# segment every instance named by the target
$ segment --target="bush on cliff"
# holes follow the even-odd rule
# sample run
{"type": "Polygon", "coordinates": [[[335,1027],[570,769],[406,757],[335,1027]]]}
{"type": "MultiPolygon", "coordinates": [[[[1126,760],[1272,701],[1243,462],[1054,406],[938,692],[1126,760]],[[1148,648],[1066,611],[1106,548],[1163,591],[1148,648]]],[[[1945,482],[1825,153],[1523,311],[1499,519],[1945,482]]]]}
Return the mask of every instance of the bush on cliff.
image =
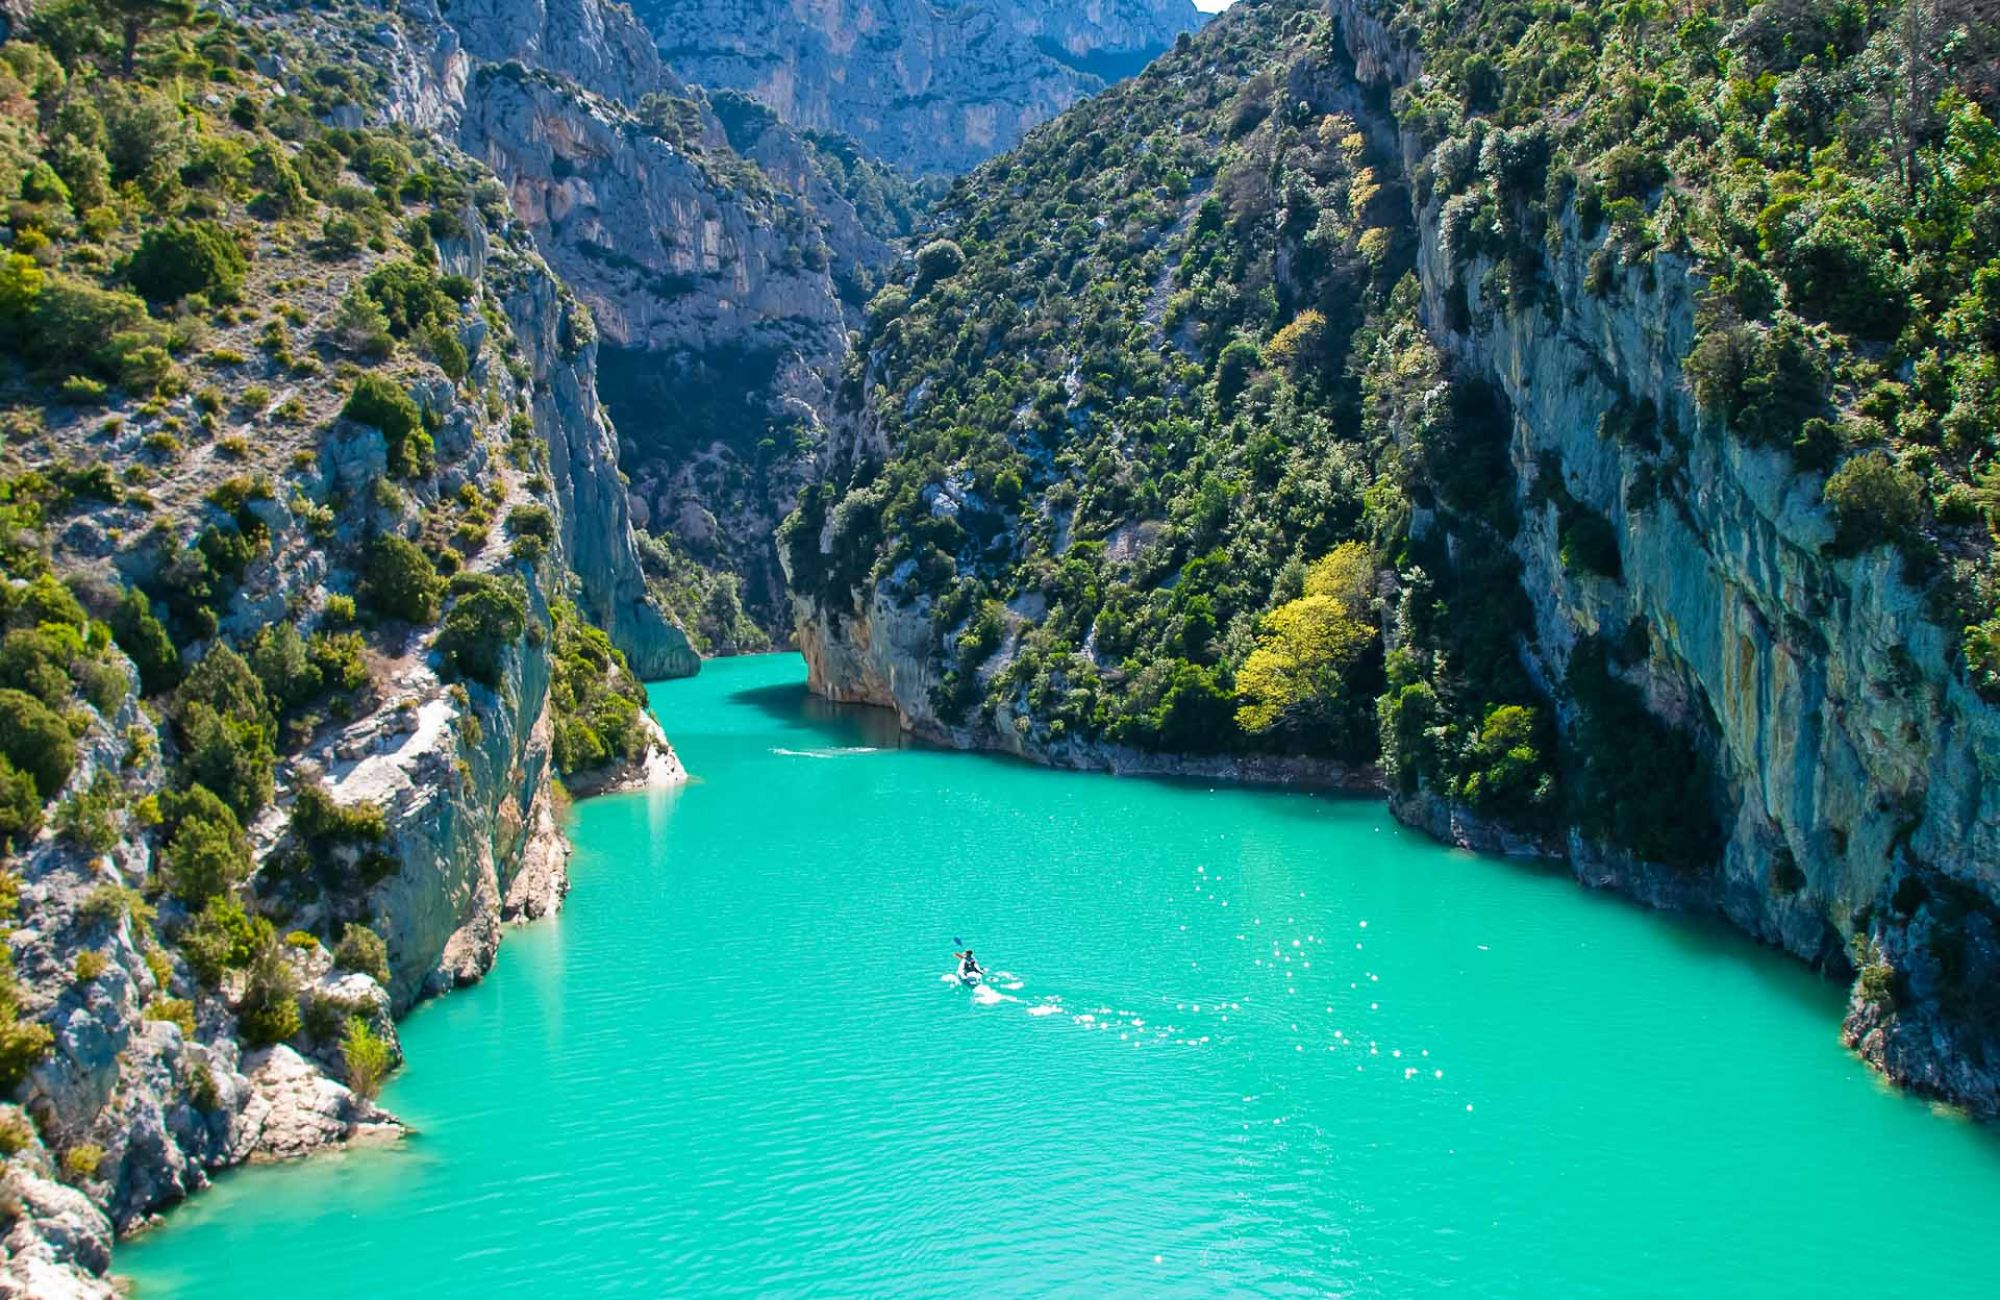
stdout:
{"type": "Polygon", "coordinates": [[[390,979],[390,970],[386,943],[378,933],[370,927],[350,922],[345,927],[332,955],[335,967],[368,975],[386,987],[390,979]]]}
{"type": "Polygon", "coordinates": [[[633,760],[643,753],[650,737],[641,717],[645,702],[644,690],[627,666],[624,658],[601,630],[589,624],[570,602],[562,599],[551,604],[554,662],[549,700],[555,716],[553,758],[558,775],[567,776],[604,767],[608,762],[633,760]]]}
{"type": "Polygon", "coordinates": [[[443,584],[432,561],[416,546],[403,537],[388,535],[376,538],[369,546],[357,599],[363,611],[377,618],[401,621],[417,625],[428,625],[436,620],[438,603],[443,584]]]}
{"type": "Polygon", "coordinates": [[[388,1044],[359,1016],[348,1018],[341,1046],[341,1053],[346,1070],[348,1087],[358,1096],[371,1101],[376,1097],[389,1070],[392,1058],[388,1044]]]}
{"type": "Polygon", "coordinates": [[[210,898],[181,933],[178,940],[182,952],[199,979],[210,988],[219,984],[225,971],[246,967],[259,951],[275,945],[275,936],[269,922],[260,917],[252,917],[234,896],[224,894],[210,898]]]}
{"type": "Polygon", "coordinates": [[[10,1094],[22,1083],[29,1071],[47,1055],[53,1044],[53,1033],[48,1026],[38,1021],[23,1019],[19,993],[9,959],[4,968],[0,968],[0,1093],[10,1094]]]}
{"type": "Polygon", "coordinates": [[[388,468],[392,476],[406,479],[426,476],[436,468],[433,437],[423,426],[422,412],[404,389],[392,380],[380,374],[369,372],[360,377],[342,409],[342,418],[376,428],[383,433],[387,447],[388,468]]]}
{"type": "Polygon", "coordinates": [[[16,689],[0,688],[0,751],[17,770],[31,777],[42,800],[53,798],[67,780],[76,762],[75,741],[65,720],[36,697],[16,689]]]}
{"type": "Polygon", "coordinates": [[[41,828],[43,802],[33,778],[17,769],[4,754],[0,754],[0,849],[18,850],[30,843],[41,828]]]}
{"type": "Polygon", "coordinates": [[[126,588],[110,618],[111,630],[119,646],[133,661],[139,672],[142,693],[150,697],[171,689],[178,682],[181,668],[180,653],[164,625],[154,612],[151,601],[138,588],[126,588]]]}
{"type": "Polygon", "coordinates": [[[209,221],[172,221],[145,232],[127,270],[134,288],[152,303],[171,303],[197,293],[217,302],[234,301],[241,293],[248,264],[241,248],[225,229],[209,221]]]}
{"type": "Polygon", "coordinates": [[[1878,545],[1902,543],[1910,538],[1923,515],[1923,481],[1879,451],[1870,451],[1854,456],[1842,464],[1828,479],[1823,493],[1836,518],[1836,549],[1853,555],[1878,545]]]}
{"type": "Polygon", "coordinates": [[[966,256],[959,244],[949,239],[937,239],[927,243],[918,250],[915,261],[916,287],[919,292],[933,284],[954,277],[966,264],[966,256]]]}
{"type": "Polygon", "coordinates": [[[237,1009],[239,1026],[245,1045],[254,1048],[274,1045],[296,1036],[302,1028],[302,1013],[299,1005],[297,980],[280,947],[274,943],[267,943],[250,962],[244,992],[237,1009]]]}
{"type": "Polygon", "coordinates": [[[264,687],[243,657],[225,642],[218,642],[211,647],[179,687],[174,714],[183,752],[179,776],[184,784],[200,784],[216,794],[241,820],[253,816],[271,797],[276,760],[274,719],[264,687]]]}
{"type": "Polygon", "coordinates": [[[234,811],[218,795],[197,783],[183,790],[169,792],[160,802],[165,845],[161,865],[169,889],[192,909],[199,909],[210,899],[227,893],[249,876],[253,864],[250,843],[234,811]]]}
{"type": "Polygon", "coordinates": [[[453,578],[450,589],[453,597],[436,642],[448,671],[491,687],[499,684],[505,654],[527,629],[529,612],[525,589],[518,578],[501,578],[486,574],[462,573],[453,578]]]}

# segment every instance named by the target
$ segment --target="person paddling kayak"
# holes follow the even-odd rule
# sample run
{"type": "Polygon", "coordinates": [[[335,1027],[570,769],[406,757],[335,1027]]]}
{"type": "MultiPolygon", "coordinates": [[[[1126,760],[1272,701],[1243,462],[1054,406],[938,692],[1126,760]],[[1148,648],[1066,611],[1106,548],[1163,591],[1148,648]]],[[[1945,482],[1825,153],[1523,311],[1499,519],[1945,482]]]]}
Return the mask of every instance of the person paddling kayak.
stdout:
{"type": "Polygon", "coordinates": [[[970,948],[954,954],[960,960],[959,975],[962,981],[970,983],[983,977],[985,973],[976,960],[970,948]]]}

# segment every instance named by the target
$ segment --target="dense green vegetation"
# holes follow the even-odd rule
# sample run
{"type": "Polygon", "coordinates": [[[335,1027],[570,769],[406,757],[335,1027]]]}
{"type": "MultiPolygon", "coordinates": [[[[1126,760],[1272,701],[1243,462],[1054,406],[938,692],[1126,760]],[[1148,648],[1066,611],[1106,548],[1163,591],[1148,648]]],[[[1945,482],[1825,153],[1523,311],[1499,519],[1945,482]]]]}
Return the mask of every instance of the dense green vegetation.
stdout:
{"type": "MultiPolygon", "coordinates": [[[[854,588],[877,581],[903,600],[929,599],[937,643],[951,667],[936,704],[951,719],[1031,717],[1049,741],[1075,736],[1185,751],[1270,746],[1360,759],[1372,753],[1380,649],[1350,656],[1311,725],[1262,726],[1254,743],[1237,719],[1265,720],[1236,678],[1260,639],[1284,638],[1272,607],[1305,595],[1307,569],[1343,542],[1389,530],[1367,500],[1393,450],[1358,427],[1362,385],[1351,355],[1356,331],[1385,318],[1392,288],[1411,263],[1406,200],[1353,117],[1315,96],[1319,70],[1340,63],[1333,26],[1308,4],[1261,4],[1032,135],[1023,148],[958,185],[941,210],[947,234],[920,249],[909,284],[886,287],[871,304],[867,361],[856,365],[845,399],[869,405],[895,455],[852,465],[806,500],[784,533],[795,583],[839,615],[854,588]]],[[[1372,589],[1357,597],[1359,622],[1375,623],[1372,589]]]]}
{"type": "MultiPolygon", "coordinates": [[[[512,705],[519,655],[552,631],[538,593],[554,585],[552,489],[526,406],[528,377],[502,305],[525,245],[490,178],[425,136],[329,124],[373,92],[337,49],[309,46],[295,25],[133,0],[52,0],[0,49],[0,476],[0,840],[12,856],[39,854],[38,871],[151,864],[144,880],[106,876],[73,916],[20,917],[22,924],[104,937],[126,924],[155,981],[147,1016],[206,1034],[229,1021],[249,1046],[290,1040],[345,1054],[350,1075],[371,1090],[390,1063],[384,1042],[302,994],[300,953],[326,948],[341,967],[389,980],[389,953],[370,915],[370,887],[401,864],[388,810],[322,780],[334,734],[381,708],[416,708],[411,683],[453,703],[459,773],[480,757],[481,716],[512,705]],[[444,273],[448,251],[476,220],[492,231],[483,283],[444,273]]],[[[636,687],[604,637],[559,601],[557,728],[574,753],[601,763],[638,752],[636,687]]],[[[0,971],[0,1088],[11,1088],[51,1043],[0,971]]],[[[88,946],[74,964],[80,985],[103,976],[108,956],[88,946]]],[[[198,1069],[190,1098],[213,1108],[214,1085],[198,1069]]]]}
{"type": "Polygon", "coordinates": [[[1425,61],[1425,88],[1398,96],[1398,118],[1428,149],[1416,197],[1438,216],[1469,315],[1533,304],[1544,289],[1543,252],[1585,240],[1595,287],[1615,293],[1616,271],[1667,256],[1688,260],[1709,285],[1686,375],[1702,409],[1748,443],[1787,450],[1800,473],[1824,472],[1841,554],[1896,545],[1912,578],[1930,586],[1941,621],[1966,629],[1967,668],[1983,690],[2000,690],[2000,577],[1992,561],[2000,382],[2000,133],[1993,122],[2000,42],[1985,11],[1965,0],[1859,3],[1842,0],[1770,0],[1747,6],[1363,3],[1425,61]]]}
{"type": "Polygon", "coordinates": [[[603,769],[609,764],[643,757],[652,736],[641,715],[647,704],[644,689],[604,632],[588,623],[569,601],[556,601],[551,610],[554,669],[550,689],[556,721],[552,755],[558,774],[565,777],[603,769]]]}

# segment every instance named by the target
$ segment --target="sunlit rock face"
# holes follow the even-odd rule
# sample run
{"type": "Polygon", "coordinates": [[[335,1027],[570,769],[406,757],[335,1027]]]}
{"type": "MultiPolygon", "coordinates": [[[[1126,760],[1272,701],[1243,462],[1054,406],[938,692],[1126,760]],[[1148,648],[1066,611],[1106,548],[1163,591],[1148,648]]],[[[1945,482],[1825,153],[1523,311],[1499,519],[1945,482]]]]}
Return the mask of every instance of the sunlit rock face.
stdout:
{"type": "Polygon", "coordinates": [[[674,69],[693,83],[750,91],[798,127],[843,130],[895,164],[920,172],[960,172],[1015,144],[1027,130],[1116,79],[1129,75],[1204,18],[1189,0],[1022,0],[948,5],[916,0],[642,0],[635,7],[674,69]]]}

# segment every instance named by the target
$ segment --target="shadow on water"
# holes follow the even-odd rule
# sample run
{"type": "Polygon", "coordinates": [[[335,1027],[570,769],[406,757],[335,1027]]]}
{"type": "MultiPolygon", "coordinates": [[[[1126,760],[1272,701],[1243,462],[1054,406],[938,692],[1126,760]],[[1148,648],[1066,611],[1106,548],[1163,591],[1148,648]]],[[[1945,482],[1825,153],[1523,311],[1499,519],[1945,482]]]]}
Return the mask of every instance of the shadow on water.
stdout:
{"type": "Polygon", "coordinates": [[[747,705],[786,725],[815,732],[826,744],[886,749],[905,748],[931,748],[901,730],[895,711],[874,705],[837,703],[811,693],[802,683],[747,688],[728,697],[732,703],[747,705]]]}
{"type": "Polygon", "coordinates": [[[960,755],[967,761],[1002,765],[1014,769],[1100,777],[1167,787],[1191,793],[1243,796],[1273,801],[1289,815],[1307,818],[1324,815],[1331,807],[1381,803],[1377,796],[1337,790],[1305,789],[1206,776],[1159,773],[1116,773],[1094,770],[1068,770],[997,750],[962,749],[903,732],[894,709],[870,704],[834,702],[812,693],[802,683],[747,688],[729,695],[730,702],[749,706],[782,723],[813,731],[828,744],[867,746],[880,749],[906,749],[960,755]]]}

